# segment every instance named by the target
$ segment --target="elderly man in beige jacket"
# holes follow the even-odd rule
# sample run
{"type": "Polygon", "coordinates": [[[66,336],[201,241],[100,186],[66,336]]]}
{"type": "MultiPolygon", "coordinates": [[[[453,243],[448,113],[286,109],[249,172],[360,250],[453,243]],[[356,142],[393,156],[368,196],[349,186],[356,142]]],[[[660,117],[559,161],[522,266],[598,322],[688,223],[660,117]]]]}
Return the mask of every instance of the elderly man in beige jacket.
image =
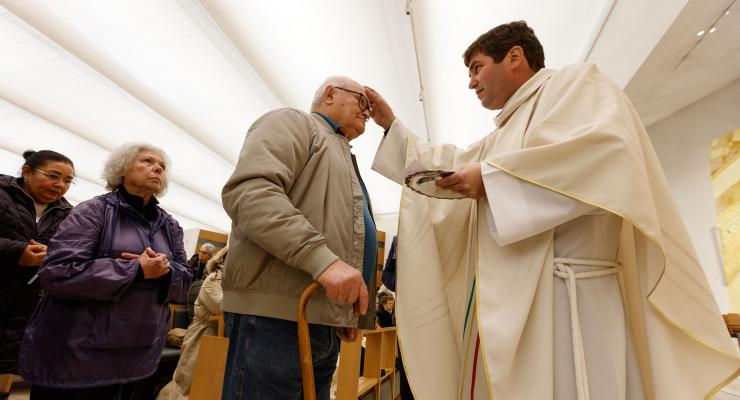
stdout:
{"type": "Polygon", "coordinates": [[[707,398],[738,375],[738,349],[729,336],[687,234],[654,151],[634,108],[622,91],[591,64],[575,64],[556,71],[544,68],[544,51],[531,28],[523,20],[496,27],[474,41],[463,56],[470,75],[470,86],[486,109],[501,110],[495,119],[497,129],[466,149],[425,144],[406,129],[379,95],[368,88],[375,121],[387,130],[372,168],[397,182],[410,164],[455,172],[438,180],[427,193],[443,198],[464,197],[456,200],[429,198],[405,188],[401,200],[397,256],[397,322],[405,367],[415,396],[424,400],[448,399],[666,400],[707,398]]]}
{"type": "Polygon", "coordinates": [[[363,276],[375,269],[375,228],[367,194],[348,143],[363,133],[370,114],[369,102],[360,84],[346,77],[331,77],[317,90],[310,114],[294,109],[279,109],[261,116],[249,129],[234,172],[224,187],[222,194],[224,208],[232,220],[229,255],[223,273],[223,306],[229,339],[228,357],[222,399],[292,399],[300,397],[302,390],[295,319],[298,300],[304,289],[313,281],[318,281],[323,289],[313,296],[307,308],[318,399],[329,399],[329,389],[339,350],[339,339],[354,340],[357,336],[358,317],[353,310],[353,304],[358,302],[360,314],[364,314],[368,308],[368,292],[363,276]]]}

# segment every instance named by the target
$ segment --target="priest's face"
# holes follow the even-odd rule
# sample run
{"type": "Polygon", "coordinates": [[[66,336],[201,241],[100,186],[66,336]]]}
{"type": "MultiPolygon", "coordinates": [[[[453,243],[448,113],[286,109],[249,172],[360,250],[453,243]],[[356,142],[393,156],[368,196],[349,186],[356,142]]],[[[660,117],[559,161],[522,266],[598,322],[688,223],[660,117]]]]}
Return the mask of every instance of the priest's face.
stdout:
{"type": "Polygon", "coordinates": [[[507,54],[502,61],[498,63],[491,57],[479,51],[472,56],[469,63],[469,78],[470,76],[469,88],[474,90],[483,107],[492,110],[498,110],[502,108],[517,89],[512,72],[510,68],[510,56],[507,54]]]}

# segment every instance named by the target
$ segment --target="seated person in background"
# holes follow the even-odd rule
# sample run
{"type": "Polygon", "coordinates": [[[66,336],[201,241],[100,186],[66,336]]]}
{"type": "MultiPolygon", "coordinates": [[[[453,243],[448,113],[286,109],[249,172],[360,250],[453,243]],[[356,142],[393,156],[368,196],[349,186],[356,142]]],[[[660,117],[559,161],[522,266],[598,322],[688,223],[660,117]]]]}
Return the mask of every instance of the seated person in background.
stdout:
{"type": "Polygon", "coordinates": [[[208,261],[212,258],[214,254],[216,249],[214,245],[210,243],[204,243],[200,248],[198,252],[192,256],[188,263],[193,275],[193,281],[202,280],[205,268],[208,261]]]}
{"type": "Polygon", "coordinates": [[[194,318],[195,312],[195,303],[197,299],[204,280],[194,280],[189,290],[187,300],[187,306],[188,324],[192,322],[194,318]]]}
{"type": "Polygon", "coordinates": [[[215,246],[210,243],[204,243],[199,249],[191,258],[188,262],[190,268],[193,275],[193,281],[188,293],[187,300],[187,307],[188,323],[192,322],[194,317],[194,304],[197,298],[203,283],[203,277],[204,271],[208,262],[212,258],[215,251],[215,246]]]}
{"type": "Polygon", "coordinates": [[[391,327],[395,326],[395,316],[394,312],[395,300],[392,296],[385,295],[381,297],[376,315],[377,321],[381,328],[391,327]]]}
{"type": "Polygon", "coordinates": [[[217,325],[209,321],[209,316],[222,314],[222,303],[223,293],[221,285],[221,272],[228,250],[228,246],[221,250],[212,258],[208,262],[201,290],[195,301],[195,316],[185,335],[181,349],[180,359],[171,382],[165,386],[159,394],[156,400],[187,400],[188,398],[200,346],[200,340],[203,335],[215,336],[217,332],[217,325]]]}
{"type": "Polygon", "coordinates": [[[163,151],[148,144],[126,144],[114,149],[104,167],[106,187],[110,192],[79,204],[62,223],[49,244],[47,255],[38,273],[41,286],[46,292],[28,324],[21,347],[19,369],[22,376],[33,384],[30,395],[32,400],[101,399],[138,399],[146,396],[136,395],[138,383],[155,373],[165,341],[169,315],[168,302],[183,297],[192,280],[183,245],[183,232],[177,221],[160,207],[156,198],[164,193],[167,187],[166,170],[169,164],[163,151]]]}

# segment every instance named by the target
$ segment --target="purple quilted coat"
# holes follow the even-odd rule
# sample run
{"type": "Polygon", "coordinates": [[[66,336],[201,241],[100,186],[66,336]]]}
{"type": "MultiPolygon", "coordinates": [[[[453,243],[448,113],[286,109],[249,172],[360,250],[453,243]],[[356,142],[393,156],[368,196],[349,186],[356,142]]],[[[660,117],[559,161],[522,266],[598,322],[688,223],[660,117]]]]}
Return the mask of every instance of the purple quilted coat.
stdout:
{"type": "Polygon", "coordinates": [[[137,381],[153,374],[157,367],[165,339],[169,314],[168,301],[184,299],[191,280],[183,244],[183,232],[176,220],[156,205],[156,217],[149,221],[134,210],[119,192],[111,192],[79,204],[64,221],[49,244],[47,256],[38,272],[42,288],[47,292],[35,311],[26,329],[19,361],[19,371],[24,378],[36,385],[57,388],[95,387],[137,381]],[[157,280],[144,280],[137,260],[120,260],[115,258],[123,252],[141,254],[147,246],[169,257],[171,272],[157,280]]]}

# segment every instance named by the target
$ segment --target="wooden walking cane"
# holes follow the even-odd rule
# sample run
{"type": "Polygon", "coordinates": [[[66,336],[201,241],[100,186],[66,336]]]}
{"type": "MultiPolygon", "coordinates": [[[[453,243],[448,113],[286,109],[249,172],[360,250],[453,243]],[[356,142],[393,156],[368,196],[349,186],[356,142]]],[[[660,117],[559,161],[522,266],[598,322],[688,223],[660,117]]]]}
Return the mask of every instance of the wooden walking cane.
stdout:
{"type": "Polygon", "coordinates": [[[308,323],[306,316],[306,306],[312,294],[321,287],[319,283],[313,281],[302,294],[298,304],[297,320],[298,328],[298,339],[299,345],[300,365],[302,374],[303,388],[303,396],[304,400],[315,400],[316,397],[313,366],[308,323]]]}

